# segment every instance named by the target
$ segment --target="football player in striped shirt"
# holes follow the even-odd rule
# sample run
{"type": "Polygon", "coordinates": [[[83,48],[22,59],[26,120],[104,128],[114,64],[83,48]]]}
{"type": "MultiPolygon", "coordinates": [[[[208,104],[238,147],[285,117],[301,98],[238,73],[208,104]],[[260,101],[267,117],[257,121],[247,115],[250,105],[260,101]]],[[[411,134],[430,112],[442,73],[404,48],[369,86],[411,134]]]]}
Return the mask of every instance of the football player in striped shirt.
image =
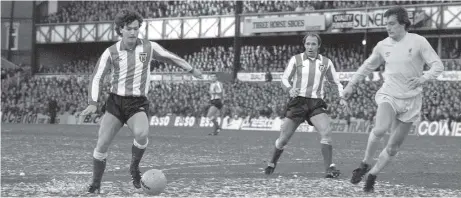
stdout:
{"type": "Polygon", "coordinates": [[[98,61],[91,79],[88,96],[89,105],[82,113],[82,115],[88,115],[96,112],[98,100],[104,76],[110,70],[111,82],[111,86],[109,95],[105,103],[105,114],[101,120],[96,147],[93,153],[93,180],[88,189],[88,193],[99,193],[102,178],[106,165],[107,152],[112,140],[125,123],[134,135],[130,170],[133,184],[135,188],[141,188],[140,180],[141,176],[139,169],[139,164],[148,144],[149,123],[148,118],[149,103],[146,97],[149,91],[150,77],[150,62],[154,59],[183,68],[197,78],[202,78],[201,72],[193,67],[183,59],[164,49],[159,44],[147,40],[143,40],[138,38],[139,29],[143,21],[142,17],[136,12],[131,10],[123,9],[115,16],[116,33],[123,38],[105,50],[98,61]]]}
{"type": "Polygon", "coordinates": [[[357,84],[364,79],[364,77],[376,70],[380,65],[385,64],[384,78],[384,82],[381,88],[376,93],[375,99],[378,106],[376,114],[376,123],[369,136],[364,158],[357,169],[353,170],[351,183],[356,184],[360,182],[365,175],[367,175],[365,184],[363,190],[366,192],[373,192],[375,182],[377,175],[393,158],[397,153],[405,138],[408,134],[412,125],[420,119],[422,104],[422,85],[429,80],[435,80],[444,70],[443,64],[438,56],[427,40],[423,37],[413,33],[409,33],[408,29],[411,24],[406,9],[398,6],[385,11],[384,16],[387,20],[386,29],[388,33],[388,37],[377,44],[373,50],[371,55],[361,66],[346,87],[344,91],[344,97],[349,98],[357,84]],[[391,134],[386,147],[382,150],[376,163],[373,168],[370,167],[381,138],[385,135],[386,131],[390,131],[391,134]],[[423,74],[423,70],[426,63],[431,69],[427,73],[423,74]]]}
{"type": "Polygon", "coordinates": [[[208,119],[213,123],[213,131],[209,134],[207,135],[218,135],[220,131],[221,130],[218,121],[217,123],[217,119],[223,106],[222,100],[224,95],[224,88],[222,83],[220,82],[215,74],[212,78],[213,81],[210,85],[209,93],[210,95],[210,102],[211,106],[209,108],[207,115],[208,119]]]}
{"type": "MultiPolygon", "coordinates": [[[[324,88],[323,86],[325,79],[329,82],[335,84],[340,97],[342,96],[343,87],[339,80],[332,61],[328,58],[318,53],[322,43],[319,34],[309,33],[303,38],[303,43],[305,47],[305,52],[293,56],[289,61],[288,65],[283,74],[282,79],[282,86],[291,97],[286,108],[285,117],[281,126],[281,132],[279,137],[275,142],[275,149],[271,161],[265,169],[265,174],[269,175],[273,173],[284,148],[300,124],[305,121],[314,126],[321,136],[321,150],[324,160],[325,170],[327,178],[335,178],[339,176],[340,172],[332,162],[332,141],[330,123],[330,118],[327,114],[327,105],[324,100],[324,88]]],[[[341,98],[340,104],[347,107],[347,102],[341,98]]]]}

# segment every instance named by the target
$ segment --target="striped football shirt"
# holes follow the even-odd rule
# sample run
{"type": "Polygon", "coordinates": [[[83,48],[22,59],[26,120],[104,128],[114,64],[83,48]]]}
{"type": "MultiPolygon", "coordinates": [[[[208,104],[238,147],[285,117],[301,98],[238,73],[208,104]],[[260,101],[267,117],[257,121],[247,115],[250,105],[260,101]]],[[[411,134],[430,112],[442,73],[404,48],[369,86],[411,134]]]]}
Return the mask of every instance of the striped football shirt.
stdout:
{"type": "Polygon", "coordinates": [[[110,92],[122,96],[146,96],[149,90],[150,76],[150,63],[153,58],[164,60],[180,59],[178,57],[164,49],[156,43],[147,40],[137,39],[135,49],[129,49],[123,44],[121,40],[106,49],[98,60],[89,85],[89,104],[97,104],[104,75],[110,71],[111,75],[110,86],[110,92]]]}
{"type": "Polygon", "coordinates": [[[292,57],[289,61],[288,65],[285,70],[282,77],[282,85],[287,89],[291,88],[295,88],[299,89],[299,96],[310,98],[318,98],[323,99],[324,95],[324,89],[323,84],[325,80],[336,85],[338,93],[342,98],[343,87],[339,80],[338,75],[331,60],[326,57],[319,54],[314,58],[309,58],[306,53],[301,53],[292,57]]]}
{"type": "Polygon", "coordinates": [[[218,81],[217,81],[210,84],[210,88],[209,92],[211,96],[211,100],[216,99],[221,99],[223,96],[224,91],[222,83],[218,81]]]}

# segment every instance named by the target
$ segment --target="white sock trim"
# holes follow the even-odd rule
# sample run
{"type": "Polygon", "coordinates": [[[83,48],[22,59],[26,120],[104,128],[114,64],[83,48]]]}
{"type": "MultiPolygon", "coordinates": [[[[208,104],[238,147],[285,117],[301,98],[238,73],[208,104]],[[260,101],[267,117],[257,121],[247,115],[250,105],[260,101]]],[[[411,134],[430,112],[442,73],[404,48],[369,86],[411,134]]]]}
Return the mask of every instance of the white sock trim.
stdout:
{"type": "Polygon", "coordinates": [[[108,157],[108,153],[107,152],[105,153],[101,153],[96,151],[96,148],[93,153],[93,156],[94,158],[99,160],[102,161],[108,157]]]}
{"type": "Polygon", "coordinates": [[[146,139],[146,141],[145,145],[140,145],[136,140],[135,138],[133,142],[134,146],[135,146],[140,149],[145,149],[147,146],[149,142],[147,137],[146,139]]]}
{"type": "Polygon", "coordinates": [[[324,138],[326,139],[322,138],[320,142],[322,144],[331,145],[331,141],[332,142],[331,138],[324,138]]]}
{"type": "Polygon", "coordinates": [[[279,139],[278,138],[275,142],[275,147],[280,150],[282,150],[286,147],[285,146],[281,146],[280,143],[279,139]]]}

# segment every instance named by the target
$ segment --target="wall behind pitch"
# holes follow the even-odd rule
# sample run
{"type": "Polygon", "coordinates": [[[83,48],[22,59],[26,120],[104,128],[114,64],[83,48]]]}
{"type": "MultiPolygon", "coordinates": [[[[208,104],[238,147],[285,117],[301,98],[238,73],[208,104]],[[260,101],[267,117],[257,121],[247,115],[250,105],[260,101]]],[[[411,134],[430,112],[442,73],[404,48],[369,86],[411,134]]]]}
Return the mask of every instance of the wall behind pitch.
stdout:
{"type": "Polygon", "coordinates": [[[1,1],[1,11],[2,9],[1,18],[1,49],[2,57],[7,57],[8,49],[8,45],[7,41],[8,37],[11,15],[13,10],[13,25],[18,27],[18,35],[17,39],[18,49],[11,51],[11,59],[10,61],[16,64],[22,64],[31,65],[32,34],[33,30],[32,24],[33,25],[32,21],[33,19],[32,15],[33,11],[33,1],[14,1],[14,11],[12,8],[12,1],[1,1]]]}

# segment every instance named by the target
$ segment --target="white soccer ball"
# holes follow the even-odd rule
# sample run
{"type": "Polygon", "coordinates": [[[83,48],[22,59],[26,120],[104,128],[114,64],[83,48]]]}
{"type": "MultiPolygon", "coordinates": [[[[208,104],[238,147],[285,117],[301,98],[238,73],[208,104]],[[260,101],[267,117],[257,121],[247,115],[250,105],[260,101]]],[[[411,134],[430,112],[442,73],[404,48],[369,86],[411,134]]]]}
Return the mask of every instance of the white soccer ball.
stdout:
{"type": "Polygon", "coordinates": [[[153,169],[146,171],[142,176],[141,181],[141,186],[144,192],[150,195],[157,195],[163,192],[166,187],[167,183],[167,180],[164,174],[161,170],[153,169]]]}

